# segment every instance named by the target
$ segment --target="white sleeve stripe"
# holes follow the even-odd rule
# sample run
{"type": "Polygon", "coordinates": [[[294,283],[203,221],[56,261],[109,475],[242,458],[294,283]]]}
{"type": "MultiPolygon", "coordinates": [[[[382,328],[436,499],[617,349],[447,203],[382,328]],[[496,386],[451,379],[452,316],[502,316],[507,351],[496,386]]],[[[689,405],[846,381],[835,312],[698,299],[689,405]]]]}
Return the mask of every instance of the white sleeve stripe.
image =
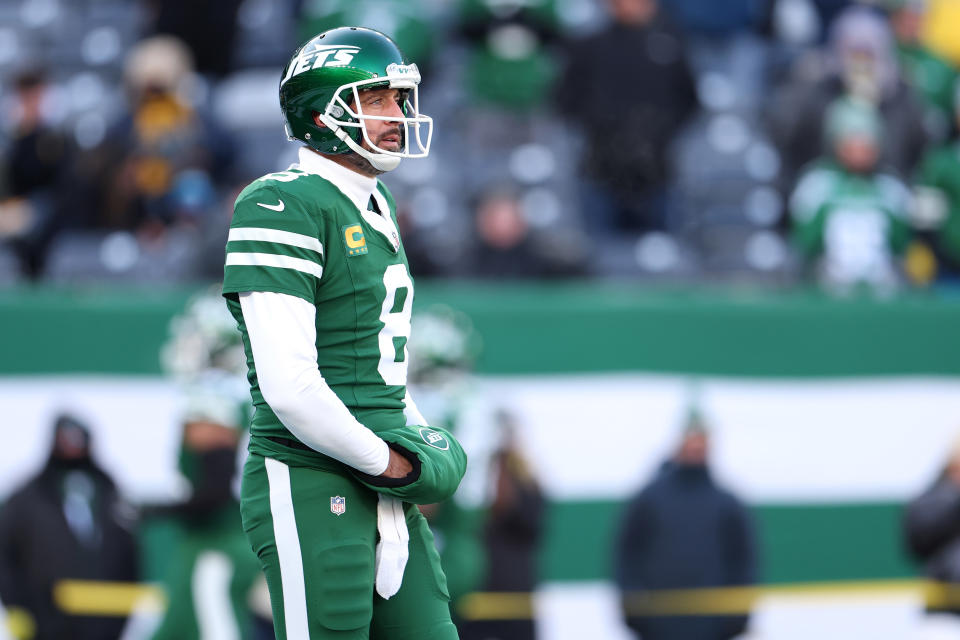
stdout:
{"type": "Polygon", "coordinates": [[[263,241],[289,245],[315,251],[323,255],[324,251],[322,245],[318,239],[308,236],[291,232],[273,229],[250,227],[230,228],[228,241],[263,241]]]}
{"type": "Polygon", "coordinates": [[[314,276],[318,279],[322,277],[323,267],[316,263],[308,260],[275,254],[253,253],[237,253],[231,252],[226,255],[226,266],[250,266],[283,268],[297,270],[314,276]]]}

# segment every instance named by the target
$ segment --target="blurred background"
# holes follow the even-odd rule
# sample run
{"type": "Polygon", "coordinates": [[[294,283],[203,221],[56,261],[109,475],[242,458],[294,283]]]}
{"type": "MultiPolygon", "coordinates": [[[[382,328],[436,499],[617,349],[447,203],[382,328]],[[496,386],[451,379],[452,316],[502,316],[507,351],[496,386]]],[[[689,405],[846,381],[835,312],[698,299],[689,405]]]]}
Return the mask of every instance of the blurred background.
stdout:
{"type": "Polygon", "coordinates": [[[236,334],[217,292],[233,199],[249,181],[295,162],[297,145],[285,139],[277,96],[280,72],[298,43],[341,24],[372,27],[392,36],[422,71],[421,108],[437,122],[431,154],[382,177],[394,194],[418,297],[411,351],[415,398],[430,421],[456,429],[471,457],[471,470],[456,500],[424,509],[434,528],[464,640],[542,639],[957,639],[960,572],[960,0],[192,0],[0,0],[0,502],[0,599],[7,614],[0,638],[270,638],[269,607],[236,520],[236,462],[243,456],[247,398],[236,334]]]}

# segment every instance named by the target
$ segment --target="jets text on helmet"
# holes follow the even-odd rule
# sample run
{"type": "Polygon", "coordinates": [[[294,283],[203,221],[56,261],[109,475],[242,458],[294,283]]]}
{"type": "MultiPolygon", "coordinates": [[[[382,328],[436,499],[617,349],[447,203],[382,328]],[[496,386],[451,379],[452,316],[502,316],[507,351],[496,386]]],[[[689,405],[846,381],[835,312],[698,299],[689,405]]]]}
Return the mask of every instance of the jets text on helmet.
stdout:
{"type": "Polygon", "coordinates": [[[281,86],[294,76],[309,70],[324,67],[340,67],[348,65],[360,50],[360,47],[344,45],[314,45],[301,51],[295,63],[290,64],[286,75],[281,82],[281,86]]]}

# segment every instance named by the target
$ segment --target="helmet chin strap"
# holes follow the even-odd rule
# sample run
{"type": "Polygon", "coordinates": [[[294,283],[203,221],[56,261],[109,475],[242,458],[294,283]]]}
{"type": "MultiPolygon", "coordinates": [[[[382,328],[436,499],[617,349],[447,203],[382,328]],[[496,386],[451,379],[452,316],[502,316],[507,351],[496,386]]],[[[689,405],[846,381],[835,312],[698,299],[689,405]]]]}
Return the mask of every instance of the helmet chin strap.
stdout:
{"type": "Polygon", "coordinates": [[[402,159],[401,157],[373,153],[359,146],[349,145],[356,151],[370,162],[372,166],[378,170],[386,172],[396,169],[399,165],[402,159]]]}
{"type": "Polygon", "coordinates": [[[387,172],[394,170],[398,167],[403,157],[376,153],[368,150],[355,142],[347,133],[344,128],[337,125],[332,120],[328,120],[325,116],[321,116],[321,118],[340,140],[347,144],[349,148],[368,160],[374,168],[380,171],[387,172]]]}

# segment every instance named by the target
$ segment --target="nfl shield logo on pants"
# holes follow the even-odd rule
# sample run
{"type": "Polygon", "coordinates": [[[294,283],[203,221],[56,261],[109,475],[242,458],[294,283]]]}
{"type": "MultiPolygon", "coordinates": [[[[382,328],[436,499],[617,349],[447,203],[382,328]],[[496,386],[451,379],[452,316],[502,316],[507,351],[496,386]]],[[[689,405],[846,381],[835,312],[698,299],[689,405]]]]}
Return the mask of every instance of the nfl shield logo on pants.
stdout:
{"type": "Polygon", "coordinates": [[[345,511],[345,498],[340,496],[333,496],[330,500],[330,509],[332,513],[338,516],[342,515],[345,511]]]}

